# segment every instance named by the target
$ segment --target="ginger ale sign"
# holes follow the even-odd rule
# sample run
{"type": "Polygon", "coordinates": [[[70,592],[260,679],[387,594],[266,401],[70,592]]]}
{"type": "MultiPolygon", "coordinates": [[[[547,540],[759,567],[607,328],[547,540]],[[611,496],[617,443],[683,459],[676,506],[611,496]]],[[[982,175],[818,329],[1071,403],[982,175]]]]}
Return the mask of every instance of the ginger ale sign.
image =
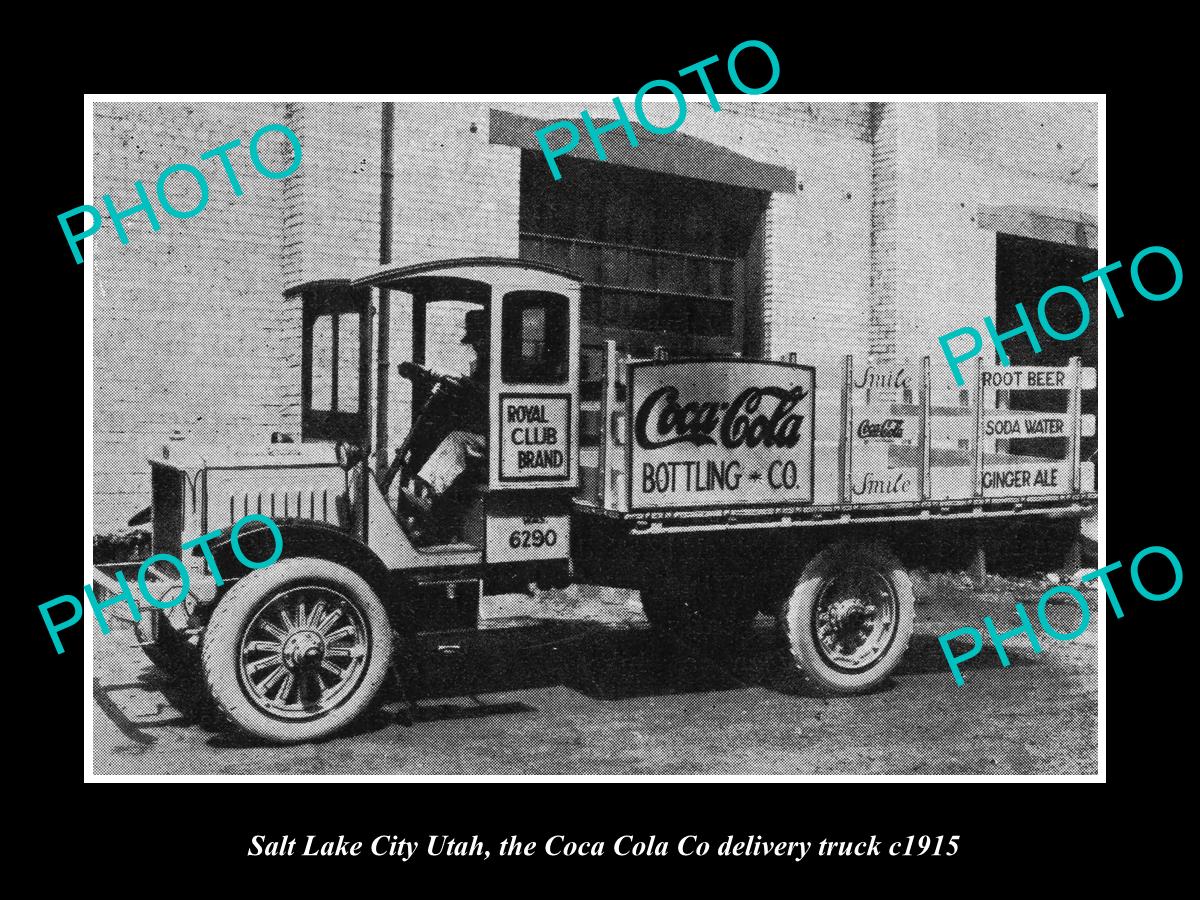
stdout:
{"type": "Polygon", "coordinates": [[[630,365],[631,462],[630,509],[790,505],[813,501],[813,456],[814,370],[807,366],[751,360],[637,362],[630,365]]]}

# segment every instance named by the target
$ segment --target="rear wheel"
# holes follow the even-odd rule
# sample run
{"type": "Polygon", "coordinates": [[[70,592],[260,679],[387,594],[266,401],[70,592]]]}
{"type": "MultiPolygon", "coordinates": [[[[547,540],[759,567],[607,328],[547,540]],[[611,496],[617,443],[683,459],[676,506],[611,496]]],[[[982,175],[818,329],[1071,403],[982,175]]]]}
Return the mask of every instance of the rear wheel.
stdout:
{"type": "Polygon", "coordinates": [[[808,563],[793,591],[783,601],[778,620],[793,665],[822,691],[841,693],[863,692],[880,684],[895,668],[906,651],[912,632],[915,602],[910,577],[893,555],[885,546],[844,543],[825,549],[808,563]]]}
{"type": "Polygon", "coordinates": [[[254,572],[239,581],[219,603],[208,624],[201,644],[203,669],[212,697],[228,718],[245,731],[272,742],[296,742],[324,738],[345,726],[368,707],[386,676],[392,656],[392,628],[382,601],[361,577],[336,563],[314,558],[292,558],[254,572]]]}

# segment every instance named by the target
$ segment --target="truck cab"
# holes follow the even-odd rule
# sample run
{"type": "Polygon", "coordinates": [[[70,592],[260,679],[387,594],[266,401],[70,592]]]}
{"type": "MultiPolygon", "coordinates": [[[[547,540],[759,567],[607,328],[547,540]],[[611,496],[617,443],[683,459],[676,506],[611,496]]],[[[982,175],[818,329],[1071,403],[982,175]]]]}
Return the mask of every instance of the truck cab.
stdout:
{"type": "Polygon", "coordinates": [[[309,282],[293,288],[288,295],[340,296],[345,307],[365,312],[371,340],[359,340],[365,414],[343,423],[340,432],[314,428],[317,436],[301,435],[304,443],[325,443],[347,471],[346,524],[391,572],[454,565],[467,574],[486,566],[494,578],[513,582],[564,581],[569,564],[570,498],[579,485],[579,282],[568,273],[542,264],[505,259],[469,259],[405,266],[386,266],[354,280],[309,282]],[[432,486],[421,473],[449,437],[476,434],[482,458],[471,461],[471,482],[457,504],[439,504],[447,485],[432,486]],[[484,371],[470,372],[474,354],[464,344],[467,322],[482,323],[484,371]]]}
{"type": "Polygon", "coordinates": [[[569,498],[580,482],[577,451],[579,372],[579,282],[566,273],[542,265],[502,260],[461,261],[384,269],[351,283],[351,290],[375,292],[382,307],[395,291],[410,297],[411,322],[394,323],[412,334],[412,360],[397,361],[396,372],[412,381],[410,415],[406,433],[389,461],[389,378],[390,316],[380,319],[377,365],[381,402],[376,403],[373,436],[363,435],[365,446],[375,445],[374,475],[358,502],[367,507],[365,538],[390,565],[403,566],[419,555],[447,549],[430,546],[416,537],[423,518],[438,515],[437,496],[427,505],[430,488],[419,473],[449,432],[454,433],[462,407],[478,404],[475,428],[482,428],[483,457],[458,530],[463,543],[473,548],[473,564],[530,566],[534,573],[550,562],[566,563],[570,546],[569,498]],[[451,371],[456,340],[471,319],[484,322],[485,369],[471,378],[451,371]],[[374,499],[378,514],[368,512],[374,499]]]}

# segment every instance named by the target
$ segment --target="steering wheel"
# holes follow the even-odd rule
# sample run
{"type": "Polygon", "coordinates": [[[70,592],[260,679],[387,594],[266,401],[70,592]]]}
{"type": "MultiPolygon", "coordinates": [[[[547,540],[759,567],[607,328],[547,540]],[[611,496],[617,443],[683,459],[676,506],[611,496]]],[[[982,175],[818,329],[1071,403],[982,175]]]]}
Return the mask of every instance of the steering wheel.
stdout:
{"type": "Polygon", "coordinates": [[[459,381],[457,377],[439,373],[422,365],[407,361],[398,365],[398,373],[403,377],[415,383],[423,383],[427,384],[452,382],[459,381]]]}
{"type": "Polygon", "coordinates": [[[455,400],[472,396],[479,391],[477,386],[469,377],[441,373],[416,363],[406,361],[398,365],[398,374],[416,384],[420,384],[430,388],[431,393],[446,392],[455,400]]]}
{"type": "Polygon", "coordinates": [[[397,474],[404,469],[406,481],[416,475],[412,452],[416,450],[418,463],[422,462],[437,445],[429,437],[429,428],[440,422],[446,427],[434,432],[442,437],[459,420],[464,409],[476,408],[481,403],[486,403],[486,393],[468,377],[443,374],[416,363],[406,361],[397,365],[397,372],[403,377],[427,389],[428,393],[403,443],[380,480],[380,488],[386,491],[397,474]]]}

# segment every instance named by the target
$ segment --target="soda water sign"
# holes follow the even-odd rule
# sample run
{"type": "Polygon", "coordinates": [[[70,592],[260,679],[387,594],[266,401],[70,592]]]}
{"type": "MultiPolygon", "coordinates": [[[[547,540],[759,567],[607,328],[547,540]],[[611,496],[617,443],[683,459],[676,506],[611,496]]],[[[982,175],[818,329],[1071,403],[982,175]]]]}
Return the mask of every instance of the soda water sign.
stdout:
{"type": "Polygon", "coordinates": [[[699,362],[643,362],[630,364],[632,442],[631,509],[664,508],[692,508],[731,505],[787,505],[813,501],[813,456],[814,370],[809,366],[749,360],[707,361],[699,362]]]}

